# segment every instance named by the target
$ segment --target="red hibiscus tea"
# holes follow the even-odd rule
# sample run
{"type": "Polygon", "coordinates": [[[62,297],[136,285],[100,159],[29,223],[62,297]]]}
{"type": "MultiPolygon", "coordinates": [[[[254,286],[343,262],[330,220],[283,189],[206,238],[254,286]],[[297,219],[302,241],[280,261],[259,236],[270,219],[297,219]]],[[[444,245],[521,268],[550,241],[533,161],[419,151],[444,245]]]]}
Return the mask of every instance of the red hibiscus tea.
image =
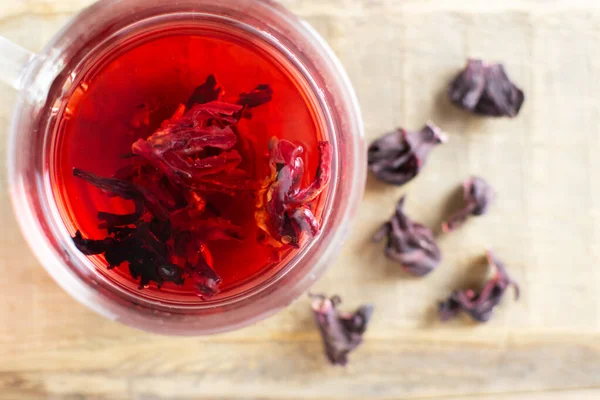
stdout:
{"type": "Polygon", "coordinates": [[[281,268],[320,232],[322,210],[330,178],[331,152],[316,102],[300,73],[274,52],[238,34],[179,27],[146,33],[117,44],[111,51],[96,58],[83,72],[76,90],[62,103],[52,167],[55,193],[62,216],[76,246],[106,277],[124,288],[152,298],[198,301],[235,294],[281,268]]]}

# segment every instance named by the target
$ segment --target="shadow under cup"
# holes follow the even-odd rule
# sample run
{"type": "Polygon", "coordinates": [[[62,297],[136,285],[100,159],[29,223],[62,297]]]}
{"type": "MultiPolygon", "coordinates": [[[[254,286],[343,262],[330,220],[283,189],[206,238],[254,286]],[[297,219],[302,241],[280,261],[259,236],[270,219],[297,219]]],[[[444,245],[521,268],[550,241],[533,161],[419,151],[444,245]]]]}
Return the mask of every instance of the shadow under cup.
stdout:
{"type": "Polygon", "coordinates": [[[252,0],[195,0],[174,2],[167,0],[106,0],[92,6],[74,18],[28,66],[21,83],[22,88],[12,124],[9,146],[9,183],[15,212],[25,236],[41,263],[57,282],[77,300],[108,318],[148,331],[179,335],[202,335],[236,329],[271,315],[286,306],[310,287],[333,261],[340,250],[363,192],[366,168],[362,122],[357,101],[349,80],[335,56],[323,40],[304,22],[273,2],[252,0]],[[322,232],[279,270],[227,296],[206,302],[163,301],[124,289],[108,278],[75,248],[55,202],[51,170],[52,147],[60,106],[72,93],[91,58],[130,38],[161,26],[178,25],[206,26],[240,33],[273,52],[304,82],[319,112],[324,131],[334,150],[332,179],[324,205],[322,232]]]}

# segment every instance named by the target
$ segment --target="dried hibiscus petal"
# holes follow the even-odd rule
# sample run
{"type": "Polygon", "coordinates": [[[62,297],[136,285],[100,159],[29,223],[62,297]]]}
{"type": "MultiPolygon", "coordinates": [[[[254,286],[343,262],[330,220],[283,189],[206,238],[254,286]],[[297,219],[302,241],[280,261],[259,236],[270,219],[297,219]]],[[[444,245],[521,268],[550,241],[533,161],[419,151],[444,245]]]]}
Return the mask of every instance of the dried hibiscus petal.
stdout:
{"type": "Polygon", "coordinates": [[[495,197],[495,193],[493,189],[483,178],[473,176],[463,183],[463,208],[451,216],[448,221],[444,222],[442,226],[445,232],[450,232],[460,227],[467,219],[471,215],[480,216],[486,214],[495,197]]]}
{"type": "Polygon", "coordinates": [[[395,213],[390,220],[384,224],[378,232],[374,235],[373,240],[378,243],[385,238],[387,241],[385,251],[386,256],[391,259],[398,262],[408,273],[418,276],[423,276],[428,274],[436,268],[441,261],[441,252],[435,241],[432,231],[428,228],[409,219],[404,212],[405,197],[402,197],[398,202],[395,213]]]}
{"type": "Polygon", "coordinates": [[[416,177],[424,166],[431,150],[440,143],[446,142],[447,138],[435,125],[429,123],[422,130],[417,132],[400,129],[385,135],[372,143],[368,150],[368,163],[370,171],[379,179],[387,183],[398,185],[403,185],[416,177]]]}
{"type": "Polygon", "coordinates": [[[271,101],[273,97],[273,91],[269,84],[259,84],[256,88],[249,92],[240,94],[237,104],[251,108],[257,107],[265,104],[271,101]]]}
{"type": "Polygon", "coordinates": [[[494,308],[499,305],[504,295],[509,287],[514,287],[517,300],[519,297],[519,285],[509,277],[506,271],[504,264],[494,256],[492,252],[488,251],[487,255],[489,266],[493,269],[494,273],[493,277],[488,281],[480,292],[471,289],[456,291],[445,301],[439,304],[439,312],[442,320],[446,321],[455,317],[462,311],[468,313],[476,322],[486,322],[490,320],[492,316],[494,308]]]}
{"type": "Polygon", "coordinates": [[[480,115],[496,117],[515,117],[519,112],[524,102],[524,92],[513,84],[509,79],[502,64],[487,64],[480,60],[470,59],[465,68],[452,82],[449,89],[449,95],[452,102],[462,108],[480,115]]]}
{"type": "Polygon", "coordinates": [[[353,313],[344,313],[337,310],[337,306],[341,303],[341,299],[337,296],[329,298],[324,295],[311,295],[312,301],[312,310],[323,340],[326,354],[330,362],[335,365],[346,365],[348,361],[348,354],[359,346],[363,342],[363,337],[373,313],[374,309],[373,305],[365,305],[360,307],[353,313]]]}

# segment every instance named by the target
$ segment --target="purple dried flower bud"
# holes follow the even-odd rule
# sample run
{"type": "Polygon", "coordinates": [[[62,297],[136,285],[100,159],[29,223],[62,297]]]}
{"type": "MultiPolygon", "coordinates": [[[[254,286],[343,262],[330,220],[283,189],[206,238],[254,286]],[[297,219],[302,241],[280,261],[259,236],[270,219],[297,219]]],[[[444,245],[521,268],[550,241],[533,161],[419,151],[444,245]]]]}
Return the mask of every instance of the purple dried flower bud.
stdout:
{"type": "Polygon", "coordinates": [[[440,302],[439,307],[440,318],[444,321],[454,318],[462,311],[467,312],[476,322],[486,322],[490,320],[492,316],[494,308],[500,303],[504,295],[509,287],[514,287],[517,300],[519,297],[519,285],[509,277],[503,263],[495,257],[490,250],[487,254],[489,265],[494,271],[494,276],[488,281],[480,292],[471,289],[456,291],[444,302],[440,302]]]}
{"type": "Polygon", "coordinates": [[[330,298],[322,294],[318,295],[311,295],[312,301],[312,309],[323,340],[327,357],[332,364],[337,365],[346,365],[348,361],[347,355],[362,343],[364,334],[366,330],[374,309],[373,305],[365,305],[360,307],[353,313],[343,313],[338,311],[336,307],[341,303],[341,299],[337,296],[330,298]]]}
{"type": "Polygon", "coordinates": [[[447,138],[438,127],[429,122],[420,132],[408,131],[401,128],[374,141],[368,149],[368,160],[369,168],[376,177],[384,182],[400,186],[415,178],[424,166],[431,150],[437,145],[446,142],[447,138]]]}
{"type": "Polygon", "coordinates": [[[427,275],[435,269],[441,261],[441,252],[435,241],[432,231],[428,228],[409,219],[404,212],[403,208],[406,197],[402,197],[398,202],[395,213],[389,221],[385,223],[379,231],[374,235],[373,240],[378,242],[387,237],[387,242],[385,250],[387,257],[401,264],[404,269],[412,275],[421,276],[427,275]]]}
{"type": "Polygon", "coordinates": [[[445,222],[442,225],[444,231],[449,232],[459,228],[471,215],[480,216],[486,214],[490,206],[494,201],[496,196],[492,187],[482,178],[474,176],[470,178],[463,183],[463,208],[455,213],[445,222]]]}
{"type": "Polygon", "coordinates": [[[510,81],[502,64],[485,64],[482,60],[469,59],[466,68],[450,83],[449,94],[450,100],[459,107],[480,115],[496,117],[515,117],[519,112],[524,102],[524,93],[510,81]]]}

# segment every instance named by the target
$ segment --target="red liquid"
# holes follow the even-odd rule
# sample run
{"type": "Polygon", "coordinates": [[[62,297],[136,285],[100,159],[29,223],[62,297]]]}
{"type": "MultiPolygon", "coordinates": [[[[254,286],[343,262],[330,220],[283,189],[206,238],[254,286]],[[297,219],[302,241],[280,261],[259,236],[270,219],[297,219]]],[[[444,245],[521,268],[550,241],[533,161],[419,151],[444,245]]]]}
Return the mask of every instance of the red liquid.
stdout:
{"type": "MultiPolygon", "coordinates": [[[[269,140],[273,137],[292,141],[303,146],[306,171],[302,185],[307,186],[314,178],[319,160],[318,141],[324,139],[312,101],[300,81],[282,65],[267,53],[248,43],[202,34],[172,33],[141,42],[89,69],[63,109],[60,120],[53,173],[57,200],[67,227],[72,234],[79,229],[86,238],[101,239],[107,236],[106,230],[99,228],[98,211],[122,214],[134,212],[133,202],[109,196],[89,183],[73,176],[73,169],[78,168],[105,177],[111,177],[116,171],[132,162],[123,156],[131,153],[132,144],[138,139],[146,139],[167,119],[171,117],[180,104],[185,104],[196,87],[202,84],[213,73],[226,92],[221,101],[235,103],[240,93],[250,91],[259,84],[269,84],[274,92],[272,101],[252,110],[253,119],[243,119],[238,125],[239,135],[252,144],[253,150],[239,144],[234,148],[239,151],[243,160],[239,168],[249,172],[255,182],[262,182],[269,173],[269,140]]],[[[261,233],[255,222],[256,193],[242,190],[233,197],[213,192],[202,194],[217,214],[243,228],[244,238],[240,241],[213,241],[206,243],[214,259],[214,269],[222,279],[221,294],[232,293],[257,278],[280,268],[284,260],[298,250],[288,247],[278,250],[259,241],[261,233]]],[[[183,286],[167,282],[160,289],[153,283],[139,293],[158,298],[166,296],[196,296],[191,283],[187,279],[183,286]]],[[[103,274],[130,289],[138,290],[139,282],[132,278],[126,265],[107,271],[104,256],[93,256],[93,260],[103,274]]],[[[320,208],[316,205],[313,209],[318,218],[320,208]]]]}

